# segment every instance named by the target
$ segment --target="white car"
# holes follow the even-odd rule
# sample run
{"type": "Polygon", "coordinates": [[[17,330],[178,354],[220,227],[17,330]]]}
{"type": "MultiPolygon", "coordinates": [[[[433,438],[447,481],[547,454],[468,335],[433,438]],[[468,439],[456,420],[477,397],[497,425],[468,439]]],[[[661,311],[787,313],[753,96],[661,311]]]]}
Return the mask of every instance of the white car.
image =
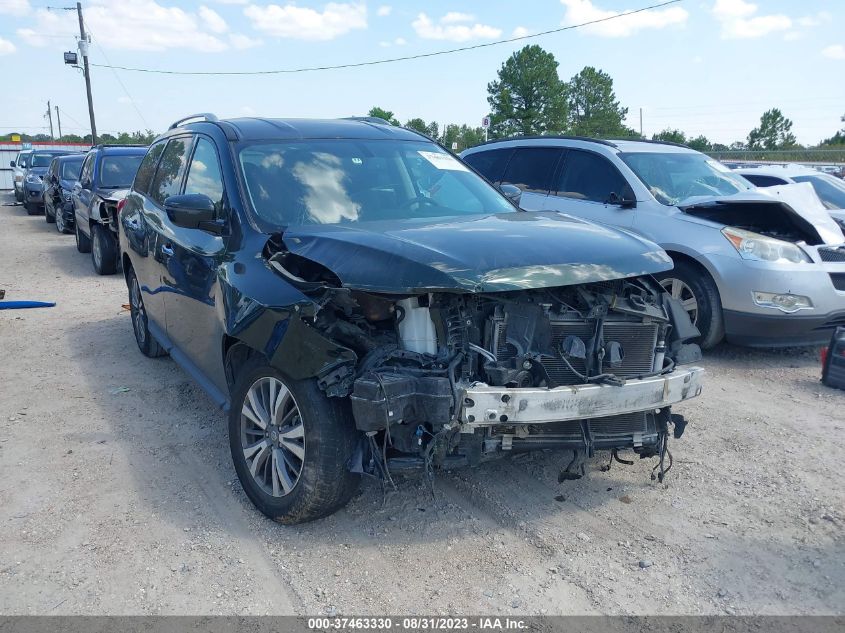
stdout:
{"type": "Polygon", "coordinates": [[[732,171],[742,176],[758,187],[768,187],[794,183],[807,183],[811,184],[822,203],[829,211],[831,216],[845,229],[845,181],[815,169],[795,164],[769,165],[750,168],[738,168],[732,171]]]}

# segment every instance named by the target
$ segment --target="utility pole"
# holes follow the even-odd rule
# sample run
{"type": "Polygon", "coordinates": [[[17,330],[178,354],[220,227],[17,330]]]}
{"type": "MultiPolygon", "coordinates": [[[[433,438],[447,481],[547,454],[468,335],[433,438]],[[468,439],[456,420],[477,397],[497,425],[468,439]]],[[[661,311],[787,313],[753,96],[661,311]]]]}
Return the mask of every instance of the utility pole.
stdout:
{"type": "Polygon", "coordinates": [[[643,134],[643,110],[641,106],[639,109],[640,129],[640,135],[642,138],[643,134]]]}
{"type": "Polygon", "coordinates": [[[83,57],[83,68],[86,85],[92,140],[92,145],[97,145],[97,135],[93,104],[88,56],[88,41],[85,31],[81,3],[77,1],[76,8],[77,9],[80,35],[79,49],[83,57]]]}
{"type": "Polygon", "coordinates": [[[58,130],[59,140],[61,140],[62,136],[60,116],[59,107],[60,106],[56,105],[55,108],[56,115],[58,127],[58,130]]]}
{"type": "Polygon", "coordinates": [[[50,102],[48,99],[47,105],[46,118],[48,118],[50,127],[50,134],[51,140],[55,140],[54,131],[53,132],[52,110],[50,102]]]}

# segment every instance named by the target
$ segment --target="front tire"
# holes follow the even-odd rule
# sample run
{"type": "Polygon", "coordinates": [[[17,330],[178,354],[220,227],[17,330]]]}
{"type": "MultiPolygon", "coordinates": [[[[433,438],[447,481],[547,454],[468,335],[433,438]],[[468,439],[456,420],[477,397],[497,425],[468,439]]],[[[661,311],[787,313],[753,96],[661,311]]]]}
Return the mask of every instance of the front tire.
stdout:
{"type": "Polygon", "coordinates": [[[32,216],[38,215],[39,211],[38,205],[34,204],[27,200],[24,203],[24,207],[27,213],[27,215],[32,216]]]}
{"type": "Polygon", "coordinates": [[[328,398],[318,388],[314,380],[293,381],[266,363],[266,359],[255,355],[242,366],[236,379],[229,419],[229,439],[234,466],[246,495],[263,514],[283,524],[296,524],[318,519],[330,515],[345,505],[357,489],[360,479],[358,475],[349,471],[348,464],[356,446],[357,434],[348,404],[336,398],[328,398]]]}
{"type": "Polygon", "coordinates": [[[78,252],[83,253],[91,253],[91,242],[89,237],[84,235],[81,231],[79,224],[77,223],[75,226],[75,233],[76,245],[78,252]]]}
{"type": "Polygon", "coordinates": [[[130,268],[126,276],[129,295],[130,315],[132,320],[133,330],[139,350],[147,357],[154,358],[163,356],[167,353],[164,349],[154,338],[148,329],[148,319],[142,296],[141,288],[133,269],[130,268]]]}
{"type": "Polygon", "coordinates": [[[70,232],[70,231],[66,226],[64,218],[64,211],[60,208],[56,213],[55,219],[55,223],[57,231],[61,234],[66,234],[70,232]]]}
{"type": "Polygon", "coordinates": [[[51,223],[55,223],[56,219],[56,218],[55,214],[51,215],[49,212],[47,205],[45,204],[44,214],[45,220],[45,222],[49,224],[51,223]]]}
{"type": "Polygon", "coordinates": [[[701,333],[698,342],[702,349],[712,349],[724,339],[724,322],[719,291],[711,276],[704,270],[683,260],[675,260],[674,269],[657,276],[664,290],[680,301],[689,315],[691,320],[701,333]]]}
{"type": "Polygon", "coordinates": [[[92,243],[91,247],[92,261],[95,272],[100,275],[110,275],[115,273],[117,269],[117,244],[115,238],[107,228],[99,224],[94,224],[92,228],[92,243]]]}
{"type": "Polygon", "coordinates": [[[18,191],[19,190],[15,190],[14,194],[15,200],[19,203],[23,202],[24,198],[23,193],[18,191]]]}

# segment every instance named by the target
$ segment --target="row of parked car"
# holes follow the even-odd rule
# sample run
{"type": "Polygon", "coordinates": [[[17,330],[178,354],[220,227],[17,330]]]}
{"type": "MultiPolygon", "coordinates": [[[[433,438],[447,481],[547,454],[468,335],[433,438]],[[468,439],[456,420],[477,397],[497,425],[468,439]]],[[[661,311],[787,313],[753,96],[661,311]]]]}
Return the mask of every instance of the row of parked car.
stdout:
{"type": "Polygon", "coordinates": [[[49,204],[64,209],[69,191],[73,219],[78,249],[86,251],[86,238],[106,245],[94,267],[103,274],[112,252],[126,279],[134,337],[141,352],[150,357],[170,354],[228,414],[231,453],[243,490],[261,511],[280,522],[293,523],[325,516],[347,503],[364,473],[391,481],[391,472],[469,466],[519,451],[553,449],[570,451],[558,480],[578,479],[595,451],[627,451],[657,459],[657,479],[664,479],[670,434],[679,439],[687,422],[670,408],[702,393],[699,343],[708,348],[723,338],[749,344],[825,343],[836,325],[845,323],[845,235],[807,183],[756,190],[743,176],[688,148],[662,143],[547,137],[490,142],[456,157],[423,135],[373,119],[313,120],[219,119],[205,113],[176,122],[148,148],[133,148],[134,177],[109,181],[107,163],[129,149],[96,147],[83,158],[77,182],[62,178],[62,163],[80,159],[63,155],[52,160],[59,192],[49,204]]]}
{"type": "Polygon", "coordinates": [[[23,203],[28,215],[43,214],[47,223],[54,223],[59,233],[75,233],[77,249],[83,253],[91,253],[94,267],[98,274],[114,274],[119,264],[117,233],[117,204],[125,195],[132,183],[140,163],[147,150],[147,146],[99,145],[83,153],[65,150],[34,149],[21,151],[11,163],[14,170],[14,192],[16,200],[23,203]]]}

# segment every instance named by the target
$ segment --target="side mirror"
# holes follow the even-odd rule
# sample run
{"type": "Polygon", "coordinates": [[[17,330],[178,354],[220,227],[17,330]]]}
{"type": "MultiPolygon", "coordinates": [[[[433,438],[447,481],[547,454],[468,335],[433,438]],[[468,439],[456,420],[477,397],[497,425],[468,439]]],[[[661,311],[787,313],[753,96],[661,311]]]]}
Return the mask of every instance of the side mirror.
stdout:
{"type": "Polygon", "coordinates": [[[164,204],[166,212],[169,218],[175,225],[180,227],[210,231],[219,234],[220,225],[216,223],[216,210],[214,202],[207,196],[203,194],[184,194],[171,196],[166,199],[164,204]]]}
{"type": "Polygon", "coordinates": [[[90,179],[86,179],[79,182],[81,188],[86,189],[90,189],[91,185],[91,183],[90,179]]]}
{"type": "Polygon", "coordinates": [[[608,204],[616,205],[623,209],[629,209],[637,207],[637,202],[634,194],[630,187],[625,187],[621,195],[614,192],[611,192],[608,199],[608,204]]]}
{"type": "Polygon", "coordinates": [[[503,184],[498,187],[501,193],[506,197],[514,204],[518,206],[522,195],[522,190],[518,187],[514,185],[510,184],[503,184]]]}
{"type": "Polygon", "coordinates": [[[14,160],[12,160],[11,162],[10,160],[10,165],[12,168],[16,167],[16,164],[14,160]]]}

